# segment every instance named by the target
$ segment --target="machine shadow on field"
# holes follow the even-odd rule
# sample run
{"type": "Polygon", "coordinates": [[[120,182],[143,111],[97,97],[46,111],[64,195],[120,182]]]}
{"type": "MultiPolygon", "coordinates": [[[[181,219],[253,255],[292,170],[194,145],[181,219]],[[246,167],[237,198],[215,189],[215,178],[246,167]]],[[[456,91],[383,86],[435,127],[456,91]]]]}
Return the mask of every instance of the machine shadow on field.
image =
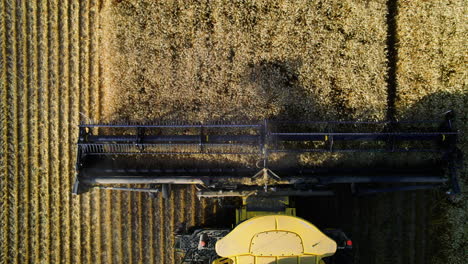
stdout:
{"type": "Polygon", "coordinates": [[[257,63],[249,65],[245,72],[243,80],[244,84],[254,89],[258,99],[258,103],[263,105],[265,109],[269,108],[274,110],[264,118],[275,120],[302,121],[300,120],[330,120],[343,118],[344,116],[336,116],[332,113],[340,112],[341,97],[331,98],[331,104],[325,104],[317,96],[317,92],[313,89],[307,89],[301,85],[301,77],[300,68],[303,62],[299,59],[294,59],[280,60],[276,59],[272,60],[262,60],[257,63]]]}
{"type": "MultiPolygon", "coordinates": [[[[455,240],[448,244],[440,234],[452,232],[449,228],[451,224],[458,227],[457,232],[463,233],[463,222],[466,217],[466,203],[452,204],[446,192],[450,187],[450,181],[443,188],[434,190],[386,193],[364,196],[352,196],[349,190],[343,190],[337,197],[301,198],[296,200],[297,214],[315,224],[320,228],[342,228],[354,242],[355,263],[417,263],[429,263],[431,259],[442,254],[444,250],[449,250],[455,245],[462,245],[463,241],[455,240]]],[[[396,113],[400,120],[443,120],[445,111],[453,110],[455,114],[455,127],[460,133],[458,146],[462,154],[459,158],[458,169],[458,179],[462,188],[468,184],[467,172],[468,162],[466,158],[468,154],[468,117],[466,113],[468,109],[468,93],[459,93],[437,92],[424,97],[409,107],[396,113]]],[[[389,161],[392,156],[388,155],[389,161]]],[[[423,153],[419,155],[428,155],[423,153]]]]}
{"type": "MultiPolygon", "coordinates": [[[[421,238],[431,238],[424,241],[415,241],[414,254],[426,263],[436,263],[439,258],[447,254],[451,250],[463,248],[466,243],[460,236],[456,235],[466,233],[467,208],[468,204],[463,197],[466,197],[466,186],[468,186],[468,98],[468,92],[438,92],[427,95],[400,114],[406,119],[442,119],[445,111],[452,110],[454,113],[454,126],[459,132],[458,141],[457,145],[460,151],[456,161],[458,170],[458,179],[461,189],[461,195],[454,200],[449,198],[442,189],[431,192],[418,192],[418,196],[426,195],[424,199],[420,199],[413,205],[416,210],[416,215],[420,214],[426,217],[425,221],[414,222],[417,235],[420,228],[421,238]],[[441,234],[451,234],[448,238],[444,238],[441,234]]],[[[411,212],[405,212],[405,217],[411,216],[411,212]]]]}
{"type": "Polygon", "coordinates": [[[320,112],[317,101],[313,97],[309,95],[299,83],[299,76],[298,69],[301,64],[301,60],[263,60],[256,64],[249,64],[249,68],[246,70],[244,78],[245,85],[248,85],[254,88],[259,102],[265,108],[272,108],[276,109],[274,116],[268,116],[269,119],[290,120],[299,120],[304,119],[307,112],[314,111],[320,112]]]}

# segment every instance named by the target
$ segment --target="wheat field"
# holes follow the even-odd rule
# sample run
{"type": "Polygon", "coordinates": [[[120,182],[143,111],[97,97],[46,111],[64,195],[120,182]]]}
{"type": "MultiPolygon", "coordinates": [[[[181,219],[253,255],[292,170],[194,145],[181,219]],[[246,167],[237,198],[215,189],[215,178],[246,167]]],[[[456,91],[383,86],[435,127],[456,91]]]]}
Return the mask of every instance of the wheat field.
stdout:
{"type": "MultiPolygon", "coordinates": [[[[463,133],[459,145],[467,157],[468,145],[467,28],[467,5],[463,0],[417,1],[402,0],[247,1],[169,1],[32,0],[24,1],[2,0],[0,4],[1,43],[0,130],[0,263],[177,263],[178,257],[173,250],[173,232],[178,224],[198,225],[209,224],[219,208],[217,202],[196,199],[194,187],[175,188],[169,199],[151,198],[144,194],[97,190],[78,196],[71,195],[71,186],[74,180],[75,147],[79,122],[90,120],[116,121],[129,120],[225,120],[275,118],[344,119],[366,119],[375,120],[409,118],[430,119],[449,109],[457,111],[456,125],[463,133]]],[[[367,198],[354,198],[348,205],[353,211],[345,228],[355,242],[355,263],[463,263],[468,258],[466,248],[468,200],[453,205],[442,192],[415,192],[367,198]]],[[[466,187],[468,162],[464,159],[465,169],[460,172],[461,188],[466,187]]]]}

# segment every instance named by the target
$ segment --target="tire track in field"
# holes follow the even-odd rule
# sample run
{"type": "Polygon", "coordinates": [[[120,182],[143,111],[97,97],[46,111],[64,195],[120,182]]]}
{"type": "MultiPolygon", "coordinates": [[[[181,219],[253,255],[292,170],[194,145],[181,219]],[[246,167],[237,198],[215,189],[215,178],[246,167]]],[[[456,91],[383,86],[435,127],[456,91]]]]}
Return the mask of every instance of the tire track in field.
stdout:
{"type": "Polygon", "coordinates": [[[60,197],[60,234],[61,240],[60,247],[61,263],[71,263],[70,244],[70,201],[70,194],[69,181],[67,180],[70,170],[69,161],[70,157],[69,152],[69,140],[70,136],[68,127],[69,125],[69,115],[70,101],[69,88],[70,84],[69,69],[69,28],[67,16],[68,14],[68,1],[63,1],[59,7],[58,22],[59,34],[58,38],[59,44],[59,63],[58,67],[59,77],[59,97],[61,100],[59,108],[59,134],[60,144],[58,152],[60,167],[59,173],[60,197]]]}
{"type": "Polygon", "coordinates": [[[59,95],[58,72],[58,5],[57,0],[49,0],[48,3],[48,56],[48,93],[49,97],[48,120],[49,125],[48,132],[48,147],[49,153],[47,161],[49,168],[48,182],[49,188],[49,236],[50,242],[49,247],[50,263],[60,263],[60,247],[61,241],[59,220],[60,222],[60,197],[59,162],[59,158],[58,154],[59,148],[58,144],[59,134],[58,128],[59,124],[59,106],[61,103],[61,99],[59,95]]]}
{"type": "Polygon", "coordinates": [[[18,262],[25,263],[29,261],[29,249],[28,245],[29,235],[28,223],[29,189],[29,165],[28,158],[29,150],[28,111],[28,106],[29,100],[27,92],[27,76],[26,23],[26,13],[25,2],[16,2],[16,11],[17,45],[16,50],[18,51],[17,66],[18,90],[18,128],[17,141],[19,145],[17,154],[18,158],[18,183],[16,191],[18,195],[18,243],[18,262]]]}
{"type": "Polygon", "coordinates": [[[7,221],[6,225],[8,228],[6,243],[8,244],[8,249],[6,258],[8,263],[16,263],[18,254],[18,192],[18,151],[18,95],[17,58],[18,56],[17,45],[16,10],[15,1],[6,1],[6,47],[7,51],[6,62],[7,71],[6,82],[7,83],[6,96],[8,108],[6,115],[7,121],[7,161],[7,174],[5,175],[7,184],[7,221]]]}
{"type": "MultiPolygon", "coordinates": [[[[68,47],[70,56],[69,65],[69,85],[68,89],[69,93],[69,103],[70,107],[68,128],[70,137],[68,141],[70,157],[69,164],[70,169],[75,167],[76,151],[74,136],[79,132],[76,126],[79,122],[80,87],[79,72],[79,56],[80,52],[79,39],[79,3],[76,1],[71,1],[68,10],[68,29],[70,38],[69,47],[68,47]]],[[[71,213],[70,224],[71,229],[70,240],[71,257],[72,263],[82,263],[83,256],[81,250],[81,243],[82,239],[81,234],[81,224],[80,211],[81,196],[75,196],[70,198],[70,204],[69,204],[71,213]]],[[[73,185],[75,176],[73,170],[69,175],[69,188],[73,185]]]]}

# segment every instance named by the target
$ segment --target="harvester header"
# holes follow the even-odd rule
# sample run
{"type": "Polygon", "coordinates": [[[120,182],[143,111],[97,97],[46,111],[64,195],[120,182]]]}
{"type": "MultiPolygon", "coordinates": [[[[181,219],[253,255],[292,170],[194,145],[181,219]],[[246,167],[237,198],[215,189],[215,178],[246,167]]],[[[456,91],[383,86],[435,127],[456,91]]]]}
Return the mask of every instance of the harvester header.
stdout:
{"type": "Polygon", "coordinates": [[[172,122],[156,123],[101,124],[97,123],[80,124],[77,147],[76,180],[73,191],[76,195],[85,192],[91,187],[154,192],[173,184],[188,184],[197,185],[200,197],[244,196],[249,194],[288,195],[333,195],[335,186],[349,185],[353,191],[361,194],[402,190],[428,189],[444,186],[447,181],[452,194],[460,192],[457,180],[456,163],[458,152],[456,146],[458,133],[452,124],[451,111],[441,120],[395,122],[391,121],[372,122],[360,121],[288,121],[264,120],[260,122],[238,123],[181,124],[172,122]],[[347,155],[354,153],[374,153],[378,155],[385,155],[385,159],[368,166],[327,167],[314,164],[299,165],[284,158],[288,155],[299,155],[310,153],[315,157],[332,153],[347,155]],[[414,162],[406,161],[398,163],[400,154],[418,155],[426,158],[414,162]],[[242,162],[233,160],[228,157],[234,157],[242,162]]]}

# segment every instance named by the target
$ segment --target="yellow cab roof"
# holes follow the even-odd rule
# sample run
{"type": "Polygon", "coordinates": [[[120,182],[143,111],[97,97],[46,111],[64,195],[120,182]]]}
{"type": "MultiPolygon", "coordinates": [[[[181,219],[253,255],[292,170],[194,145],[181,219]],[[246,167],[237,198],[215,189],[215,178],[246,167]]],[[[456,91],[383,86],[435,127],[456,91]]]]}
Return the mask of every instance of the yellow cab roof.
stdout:
{"type": "Polygon", "coordinates": [[[231,260],[232,261],[224,263],[250,263],[254,264],[263,263],[319,263],[320,259],[334,254],[336,250],[336,242],[328,237],[312,224],[298,217],[282,215],[269,215],[267,216],[261,216],[250,219],[240,224],[226,236],[217,242],[216,247],[216,251],[218,255],[231,260]]]}

